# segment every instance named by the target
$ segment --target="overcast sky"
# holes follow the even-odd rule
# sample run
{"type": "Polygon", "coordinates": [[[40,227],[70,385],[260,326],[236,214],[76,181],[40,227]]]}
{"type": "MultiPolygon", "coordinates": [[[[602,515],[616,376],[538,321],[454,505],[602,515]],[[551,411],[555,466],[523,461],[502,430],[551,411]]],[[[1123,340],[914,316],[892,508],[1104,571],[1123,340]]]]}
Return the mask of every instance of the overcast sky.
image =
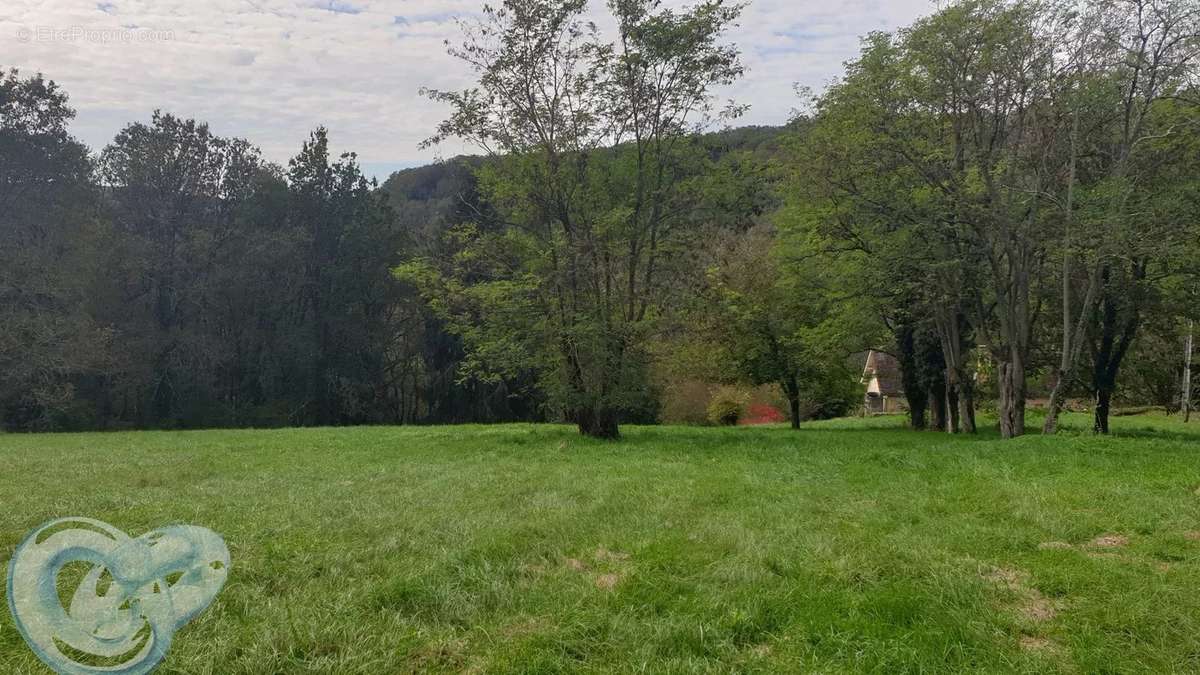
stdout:
{"type": "MultiPolygon", "coordinates": [[[[480,10],[480,0],[0,0],[0,68],[43,73],[65,86],[78,113],[74,134],[99,150],[129,121],[147,119],[154,108],[209,122],[216,134],[249,138],[270,159],[284,164],[315,126],[325,124],[338,151],[355,150],[369,173],[383,177],[392,170],[455,154],[460,148],[422,150],[417,147],[447,111],[417,94],[422,86],[453,90],[470,85],[469,71],[445,53],[444,40],[458,38],[454,17],[468,17],[480,10]]],[[[742,48],[747,77],[721,96],[751,105],[745,124],[782,124],[796,104],[792,86],[797,83],[819,90],[842,71],[842,63],[855,55],[862,34],[904,26],[933,8],[928,0],[753,0],[730,38],[742,48]]],[[[603,0],[592,0],[593,11],[602,16],[603,0]]],[[[689,3],[665,0],[672,7],[689,3]]]]}

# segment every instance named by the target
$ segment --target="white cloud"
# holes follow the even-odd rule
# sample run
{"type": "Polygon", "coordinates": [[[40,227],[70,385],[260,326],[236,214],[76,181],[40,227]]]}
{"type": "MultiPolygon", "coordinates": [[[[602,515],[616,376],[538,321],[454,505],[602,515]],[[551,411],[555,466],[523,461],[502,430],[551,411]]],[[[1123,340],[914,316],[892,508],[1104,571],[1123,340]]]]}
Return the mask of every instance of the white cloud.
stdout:
{"type": "MultiPolygon", "coordinates": [[[[294,154],[311,129],[324,123],[339,149],[354,150],[367,165],[414,164],[459,149],[419,150],[418,143],[429,135],[445,110],[416,94],[423,85],[450,90],[470,84],[468,69],[446,54],[443,42],[459,38],[453,18],[478,12],[481,0],[106,0],[6,0],[0,8],[0,67],[42,72],[66,87],[78,112],[74,133],[94,148],[103,147],[126,122],[146,119],[155,108],[208,121],[216,133],[244,137],[259,145],[270,159],[282,162],[294,154]]],[[[753,0],[731,38],[742,47],[748,76],[722,95],[753,106],[744,123],[780,124],[796,104],[792,83],[819,88],[841,72],[841,64],[857,52],[859,37],[870,31],[896,28],[931,10],[927,0],[823,2],[819,0],[753,0]]],[[[600,0],[592,0],[596,14],[603,12],[600,0]]]]}

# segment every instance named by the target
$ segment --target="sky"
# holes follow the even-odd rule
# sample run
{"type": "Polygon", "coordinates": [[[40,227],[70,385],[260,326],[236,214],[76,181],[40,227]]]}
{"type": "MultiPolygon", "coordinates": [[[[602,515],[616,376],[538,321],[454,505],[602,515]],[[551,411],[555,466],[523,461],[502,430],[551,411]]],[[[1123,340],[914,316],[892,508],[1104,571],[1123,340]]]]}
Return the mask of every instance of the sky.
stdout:
{"type": "MultiPolygon", "coordinates": [[[[43,73],[64,87],[78,113],[72,133],[98,151],[128,122],[147,120],[155,109],[208,122],[215,134],[245,138],[261,148],[266,158],[284,165],[316,126],[326,125],[336,152],[355,151],[368,174],[383,178],[396,169],[423,164],[467,150],[455,145],[423,150],[419,146],[448,110],[418,95],[420,88],[461,89],[471,85],[471,71],[446,53],[444,41],[460,38],[455,19],[477,16],[483,0],[4,0],[0,4],[0,68],[43,73]]],[[[819,91],[842,72],[842,64],[856,55],[861,35],[900,27],[933,10],[930,0],[753,0],[728,38],[740,47],[747,70],[744,79],[717,94],[751,106],[739,124],[783,124],[799,103],[793,87],[798,84],[819,91]]],[[[591,0],[593,16],[602,28],[606,25],[603,0],[591,0]]],[[[666,6],[686,6],[685,0],[663,0],[666,6]]]]}

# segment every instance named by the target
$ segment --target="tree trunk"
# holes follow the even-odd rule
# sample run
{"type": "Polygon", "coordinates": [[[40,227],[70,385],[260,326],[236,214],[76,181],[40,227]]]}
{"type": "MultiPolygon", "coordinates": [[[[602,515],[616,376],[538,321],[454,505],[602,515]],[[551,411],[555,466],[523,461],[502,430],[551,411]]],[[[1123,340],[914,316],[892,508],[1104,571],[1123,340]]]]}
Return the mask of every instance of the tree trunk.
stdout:
{"type": "Polygon", "coordinates": [[[785,379],[782,385],[789,402],[791,429],[796,430],[800,429],[801,417],[800,394],[798,378],[793,375],[785,379]]]}
{"type": "MultiPolygon", "coordinates": [[[[1080,125],[1079,106],[1077,100],[1072,108],[1072,124],[1070,142],[1068,180],[1065,207],[1065,224],[1062,281],[1063,336],[1060,364],[1050,398],[1045,422],[1042,431],[1044,435],[1052,435],[1057,433],[1059,418],[1071,385],[1083,342],[1083,331],[1086,326],[1085,322],[1092,312],[1089,304],[1094,296],[1095,283],[1090,283],[1086,296],[1085,305],[1079,316],[1079,327],[1072,327],[1071,279],[1072,273],[1073,243],[1072,230],[1075,187],[1077,179],[1078,141],[1080,125]]],[[[1082,70],[1081,60],[1078,67],[1082,70]]]]}
{"type": "Polygon", "coordinates": [[[960,378],[959,387],[959,397],[958,395],[960,428],[963,433],[973,434],[977,432],[974,405],[974,387],[972,382],[960,378]]]}
{"type": "Polygon", "coordinates": [[[603,407],[596,408],[582,407],[575,412],[575,421],[581,434],[593,438],[608,440],[618,439],[620,437],[617,411],[603,407]]]}
{"type": "Polygon", "coordinates": [[[956,307],[940,307],[934,316],[935,324],[942,350],[946,371],[945,395],[947,411],[947,425],[945,429],[948,433],[976,433],[973,411],[968,414],[967,407],[973,407],[973,395],[967,390],[970,384],[967,378],[966,358],[963,347],[962,318],[960,308],[956,307]]]}
{"type": "Polygon", "coordinates": [[[946,431],[952,434],[957,433],[962,430],[960,412],[958,390],[957,383],[953,381],[947,382],[946,393],[946,406],[948,413],[948,422],[946,431]]]}
{"type": "Polygon", "coordinates": [[[930,406],[931,418],[931,429],[942,431],[946,429],[948,422],[948,418],[945,405],[946,401],[945,388],[944,382],[937,382],[931,387],[928,398],[930,406]]]}
{"type": "Polygon", "coordinates": [[[928,399],[927,394],[924,390],[918,389],[914,391],[906,391],[906,395],[908,402],[911,427],[915,430],[922,431],[928,428],[927,414],[928,406],[928,399]]]}
{"type": "MultiPolygon", "coordinates": [[[[1109,431],[1109,417],[1112,397],[1117,383],[1121,365],[1133,342],[1140,326],[1140,314],[1137,297],[1116,297],[1121,292],[1128,294],[1132,292],[1121,288],[1113,283],[1114,270],[1106,269],[1102,276],[1105,289],[1104,298],[1099,302],[1101,306],[1098,341],[1093,346],[1093,376],[1092,387],[1096,402],[1094,417],[1094,432],[1106,435],[1109,431]]],[[[1136,282],[1144,278],[1144,265],[1139,262],[1134,265],[1130,279],[1136,282]]]]}
{"type": "Polygon", "coordinates": [[[927,426],[928,392],[924,386],[919,375],[921,371],[918,361],[916,341],[914,327],[909,323],[896,331],[896,341],[899,348],[899,357],[902,380],[909,408],[910,426],[915,430],[925,430],[927,426]]]}
{"type": "MultiPolygon", "coordinates": [[[[1059,418],[1070,390],[1074,383],[1076,372],[1086,338],[1087,322],[1092,316],[1100,283],[1100,273],[1101,265],[1097,264],[1089,278],[1088,286],[1083,303],[1075,325],[1071,327],[1071,315],[1069,299],[1069,281],[1063,283],[1065,297],[1063,310],[1064,314],[1064,332],[1061,359],[1055,383],[1051,393],[1047,415],[1043,428],[1043,434],[1052,435],[1057,432],[1059,418]]],[[[1064,263],[1064,275],[1069,274],[1069,263],[1064,263]]]]}
{"type": "Polygon", "coordinates": [[[1023,434],[1025,429],[1025,400],[1026,388],[1024,378],[1024,369],[1018,360],[1001,361],[998,365],[998,372],[999,398],[998,407],[1001,437],[1007,439],[1014,438],[1023,434]]]}
{"type": "Polygon", "coordinates": [[[1096,392],[1094,416],[1094,432],[1098,434],[1109,434],[1109,420],[1111,409],[1111,401],[1113,390],[1112,385],[1102,385],[1096,392]]]}
{"type": "MultiPolygon", "coordinates": [[[[562,338],[559,345],[567,365],[571,395],[578,401],[571,411],[571,420],[576,424],[581,435],[599,439],[616,439],[620,436],[618,423],[619,413],[610,404],[603,387],[609,383],[601,383],[599,387],[588,384],[579,355],[570,341],[562,338]]],[[[610,363],[619,364],[624,355],[619,346],[611,355],[610,363]]],[[[619,372],[620,368],[618,364],[611,372],[619,372]]]]}
{"type": "Polygon", "coordinates": [[[1182,416],[1185,423],[1190,422],[1192,392],[1191,375],[1194,329],[1194,322],[1189,320],[1188,329],[1185,345],[1185,351],[1184,368],[1182,380],[1181,407],[1182,416]]]}
{"type": "Polygon", "coordinates": [[[1074,365],[1072,364],[1065,370],[1060,369],[1057,374],[1055,384],[1052,390],[1048,405],[1047,414],[1042,431],[1043,435],[1053,435],[1057,433],[1059,419],[1065,404],[1067,393],[1073,382],[1073,375],[1074,365]]]}
{"type": "Polygon", "coordinates": [[[165,363],[165,355],[158,360],[159,364],[156,368],[156,379],[152,399],[152,409],[154,417],[154,424],[159,427],[174,426],[173,416],[175,405],[173,373],[165,363]]]}
{"type": "Polygon", "coordinates": [[[1042,431],[1043,435],[1053,435],[1057,433],[1059,418],[1064,407],[1066,394],[1071,384],[1071,373],[1060,369],[1057,374],[1056,380],[1048,403],[1047,414],[1042,431]]]}

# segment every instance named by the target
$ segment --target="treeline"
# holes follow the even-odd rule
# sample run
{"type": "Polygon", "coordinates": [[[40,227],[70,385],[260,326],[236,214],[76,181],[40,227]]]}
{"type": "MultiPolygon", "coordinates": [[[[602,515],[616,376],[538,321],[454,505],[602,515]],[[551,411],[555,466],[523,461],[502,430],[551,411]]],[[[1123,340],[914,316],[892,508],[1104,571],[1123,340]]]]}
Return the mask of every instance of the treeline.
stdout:
{"type": "MultiPolygon", "coordinates": [[[[11,72],[0,82],[0,429],[53,430],[534,421],[557,418],[530,365],[495,377],[473,377],[465,343],[393,269],[413,258],[451,259],[459,227],[495,228],[496,214],[478,190],[478,174],[489,160],[464,158],[396,173],[379,188],[364,177],[353,155],[330,157],[326,130],[317,129],[285,168],[270,163],[246,140],[215,137],[203,123],[156,112],[147,123],[131,123],[97,154],[70,136],[68,94],[43,76],[11,72]]],[[[718,157],[779,141],[780,129],[745,129],[707,137],[703,152],[718,157]]],[[[659,401],[648,392],[636,419],[655,421],[659,401]]]]}
{"type": "Polygon", "coordinates": [[[452,110],[433,140],[463,138],[497,158],[481,188],[498,213],[498,230],[464,232],[455,259],[425,258],[400,270],[461,335],[480,373],[503,374],[520,364],[536,369],[544,391],[585,434],[610,438],[658,368],[778,387],[797,427],[806,410],[845,411],[846,356],[871,346],[900,356],[914,427],[974,432],[980,407],[993,407],[1003,437],[1025,434],[1027,402],[1044,395],[1048,412],[1043,430],[1053,434],[1063,407],[1082,396],[1102,434],[1121,386],[1136,382],[1154,401],[1187,409],[1184,337],[1197,313],[1198,220],[1200,4],[1193,0],[961,0],[895,33],[871,33],[845,75],[794,121],[787,152],[764,170],[698,161],[692,142],[708,123],[738,116],[739,105],[716,108],[713,90],[742,76],[739,51],[721,40],[742,7],[715,0],[674,12],[651,0],[609,2],[618,38],[608,42],[584,19],[585,1],[510,0],[465,30],[463,45],[450,50],[478,75],[475,89],[429,94],[452,110]],[[753,216],[754,193],[740,178],[774,173],[785,204],[764,219],[753,216]],[[703,206],[712,200],[743,206],[732,231],[703,206]]]}
{"type": "MultiPolygon", "coordinates": [[[[405,220],[390,206],[388,192],[377,189],[364,177],[353,155],[330,158],[326,131],[318,128],[285,168],[267,163],[247,141],[215,137],[204,124],[156,112],[148,123],[130,123],[96,156],[69,135],[67,95],[47,79],[10,72],[0,82],[0,403],[0,418],[9,430],[305,425],[478,421],[541,418],[538,401],[519,376],[493,383],[458,383],[456,367],[462,352],[458,339],[446,333],[410,288],[392,278],[391,270],[416,248],[440,235],[420,228],[452,215],[452,210],[429,200],[430,213],[412,213],[412,201],[400,201],[405,220]]],[[[461,165],[447,164],[446,172],[467,171],[461,165]]],[[[454,192],[469,192],[469,181],[454,192]]]]}
{"type": "Polygon", "coordinates": [[[1087,2],[1008,2],[966,0],[893,34],[871,34],[845,77],[816,102],[814,124],[795,150],[808,161],[796,166],[793,197],[810,220],[798,225],[860,273],[858,289],[876,300],[904,364],[915,425],[924,426],[927,410],[941,429],[972,431],[979,387],[995,401],[1003,436],[1024,434],[1026,402],[1032,395],[1048,397],[1044,431],[1052,433],[1065,403],[1080,396],[1094,412],[1094,429],[1104,434],[1119,383],[1138,383],[1155,402],[1186,406],[1193,393],[1183,391],[1184,338],[1198,312],[1197,262],[1200,257],[1200,92],[1196,89],[1200,43],[1200,4],[1191,0],[1127,0],[1087,2]]]}
{"type": "Polygon", "coordinates": [[[567,421],[593,437],[616,438],[621,423],[705,419],[729,422],[762,397],[792,420],[848,414],[861,402],[861,353],[876,348],[900,357],[913,427],[972,432],[980,412],[994,410],[1003,436],[1024,434],[1026,401],[1044,399],[1050,433],[1064,407],[1085,406],[1104,433],[1115,401],[1186,409],[1191,399],[1184,346],[1200,312],[1200,4],[1195,0],[1062,2],[963,0],[897,32],[870,34],[844,76],[784,128],[726,129],[746,108],[714,95],[744,74],[739,50],[724,40],[742,6],[711,0],[677,11],[650,0],[610,2],[616,36],[606,39],[588,20],[586,0],[510,0],[483,12],[452,51],[477,77],[471,90],[424,92],[449,110],[428,143],[465,138],[481,155],[397,173],[378,188],[364,177],[353,155],[330,158],[326,131],[318,128],[285,168],[266,162],[248,141],[215,137],[204,124],[163,114],[127,127],[95,155],[70,136],[67,95],[43,77],[7,73],[0,82],[0,417],[9,430],[426,423],[519,420],[567,421]]]}

